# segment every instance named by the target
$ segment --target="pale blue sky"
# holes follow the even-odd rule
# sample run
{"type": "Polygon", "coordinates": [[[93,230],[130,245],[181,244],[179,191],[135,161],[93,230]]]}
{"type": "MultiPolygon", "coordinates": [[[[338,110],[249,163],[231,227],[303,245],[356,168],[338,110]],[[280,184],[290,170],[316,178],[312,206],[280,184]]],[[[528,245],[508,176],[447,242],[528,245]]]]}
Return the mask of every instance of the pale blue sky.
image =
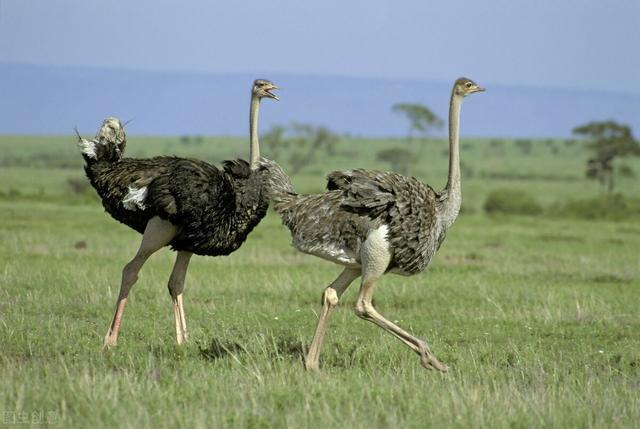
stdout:
{"type": "Polygon", "coordinates": [[[137,69],[192,70],[226,73],[248,72],[254,74],[283,73],[402,78],[447,81],[466,74],[487,86],[493,83],[574,88],[640,93],[640,0],[525,0],[439,1],[325,0],[319,1],[283,0],[260,1],[94,0],[0,0],[0,61],[38,64],[75,65],[137,69]]]}

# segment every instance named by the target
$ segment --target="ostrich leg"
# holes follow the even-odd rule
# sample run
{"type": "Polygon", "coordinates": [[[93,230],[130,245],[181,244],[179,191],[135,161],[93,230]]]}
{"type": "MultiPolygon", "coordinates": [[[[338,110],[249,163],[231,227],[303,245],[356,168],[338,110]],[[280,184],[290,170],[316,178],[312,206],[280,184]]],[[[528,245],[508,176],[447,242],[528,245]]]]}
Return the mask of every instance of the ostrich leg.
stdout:
{"type": "Polygon", "coordinates": [[[168,284],[169,292],[172,298],[174,306],[174,313],[176,328],[176,338],[179,345],[187,341],[188,338],[185,315],[183,307],[183,293],[186,274],[188,266],[192,253],[185,251],[180,251],[177,255],[175,263],[168,284]]]}
{"type": "Polygon", "coordinates": [[[448,372],[448,367],[440,362],[432,353],[427,343],[417,338],[382,316],[373,306],[372,301],[375,282],[385,273],[391,258],[386,239],[377,234],[371,232],[363,244],[361,253],[362,269],[362,281],[355,307],[356,314],[361,318],[376,324],[393,335],[421,356],[421,364],[428,369],[434,369],[444,372],[448,372]]]}
{"type": "Polygon", "coordinates": [[[360,274],[359,269],[355,269],[345,268],[335,281],[328,286],[323,293],[322,298],[322,308],[321,313],[309,351],[305,360],[305,369],[318,371],[319,367],[319,358],[320,352],[323,342],[327,324],[330,315],[333,309],[338,303],[339,299],[343,293],[348,287],[360,274]]]}
{"type": "Polygon", "coordinates": [[[137,280],[139,272],[143,265],[150,256],[170,242],[177,233],[177,227],[169,222],[158,217],[153,217],[147,224],[140,247],[135,256],[123,269],[121,285],[114,316],[109,330],[105,338],[104,343],[105,348],[116,346],[124,310],[130,290],[137,280]]]}

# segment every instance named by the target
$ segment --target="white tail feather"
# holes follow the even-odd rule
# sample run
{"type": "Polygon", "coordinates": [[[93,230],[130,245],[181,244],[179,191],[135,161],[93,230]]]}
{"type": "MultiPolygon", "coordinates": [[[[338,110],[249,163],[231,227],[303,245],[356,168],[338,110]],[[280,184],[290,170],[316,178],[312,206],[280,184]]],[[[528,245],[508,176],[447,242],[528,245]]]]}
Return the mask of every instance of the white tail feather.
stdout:
{"type": "Polygon", "coordinates": [[[97,151],[96,144],[95,142],[84,139],[80,139],[78,142],[78,146],[80,149],[81,153],[85,155],[89,158],[92,159],[97,159],[97,151]]]}
{"type": "Polygon", "coordinates": [[[128,188],[128,193],[123,200],[123,205],[125,209],[131,210],[135,210],[139,209],[144,210],[146,207],[144,203],[147,195],[147,187],[137,188],[130,186],[128,188]]]}

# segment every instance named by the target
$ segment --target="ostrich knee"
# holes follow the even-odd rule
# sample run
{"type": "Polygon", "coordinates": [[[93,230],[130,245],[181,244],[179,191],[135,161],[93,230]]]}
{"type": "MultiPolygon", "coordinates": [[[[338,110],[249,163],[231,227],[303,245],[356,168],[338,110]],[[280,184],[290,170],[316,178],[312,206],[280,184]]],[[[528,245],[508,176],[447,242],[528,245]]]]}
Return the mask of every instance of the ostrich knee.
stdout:
{"type": "Polygon", "coordinates": [[[362,299],[358,299],[354,307],[354,310],[357,316],[365,320],[371,320],[371,314],[375,311],[373,305],[369,302],[362,299]]]}
{"type": "Polygon", "coordinates": [[[138,279],[138,274],[142,265],[149,256],[142,255],[138,255],[131,261],[124,266],[122,273],[122,278],[120,294],[119,298],[122,299],[127,297],[131,288],[136,282],[138,279]]]}
{"type": "Polygon", "coordinates": [[[339,301],[338,294],[336,290],[329,286],[324,291],[321,298],[321,305],[325,305],[332,308],[338,305],[339,301]]]}
{"type": "Polygon", "coordinates": [[[130,262],[123,268],[122,275],[122,281],[123,289],[125,289],[127,293],[124,295],[126,296],[131,286],[137,281],[138,277],[138,269],[134,263],[135,262],[130,262]]]}
{"type": "Polygon", "coordinates": [[[183,292],[184,288],[184,282],[181,281],[171,276],[168,283],[168,288],[170,296],[174,299],[183,292]]]}

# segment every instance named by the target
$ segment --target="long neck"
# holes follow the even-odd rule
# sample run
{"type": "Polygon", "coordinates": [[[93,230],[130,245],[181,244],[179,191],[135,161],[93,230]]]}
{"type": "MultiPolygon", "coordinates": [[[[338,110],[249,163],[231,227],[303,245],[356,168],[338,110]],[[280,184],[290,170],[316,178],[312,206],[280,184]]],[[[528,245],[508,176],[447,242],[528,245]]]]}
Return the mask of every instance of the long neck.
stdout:
{"type": "Polygon", "coordinates": [[[449,113],[449,171],[447,184],[444,191],[448,197],[446,201],[446,216],[449,224],[453,223],[459,211],[461,203],[461,180],[459,150],[459,126],[460,110],[462,102],[462,97],[452,92],[449,113]]]}
{"type": "Polygon", "coordinates": [[[250,112],[250,168],[253,170],[257,169],[260,156],[259,146],[258,131],[258,120],[260,103],[260,99],[256,96],[252,95],[251,101],[250,112]]]}

